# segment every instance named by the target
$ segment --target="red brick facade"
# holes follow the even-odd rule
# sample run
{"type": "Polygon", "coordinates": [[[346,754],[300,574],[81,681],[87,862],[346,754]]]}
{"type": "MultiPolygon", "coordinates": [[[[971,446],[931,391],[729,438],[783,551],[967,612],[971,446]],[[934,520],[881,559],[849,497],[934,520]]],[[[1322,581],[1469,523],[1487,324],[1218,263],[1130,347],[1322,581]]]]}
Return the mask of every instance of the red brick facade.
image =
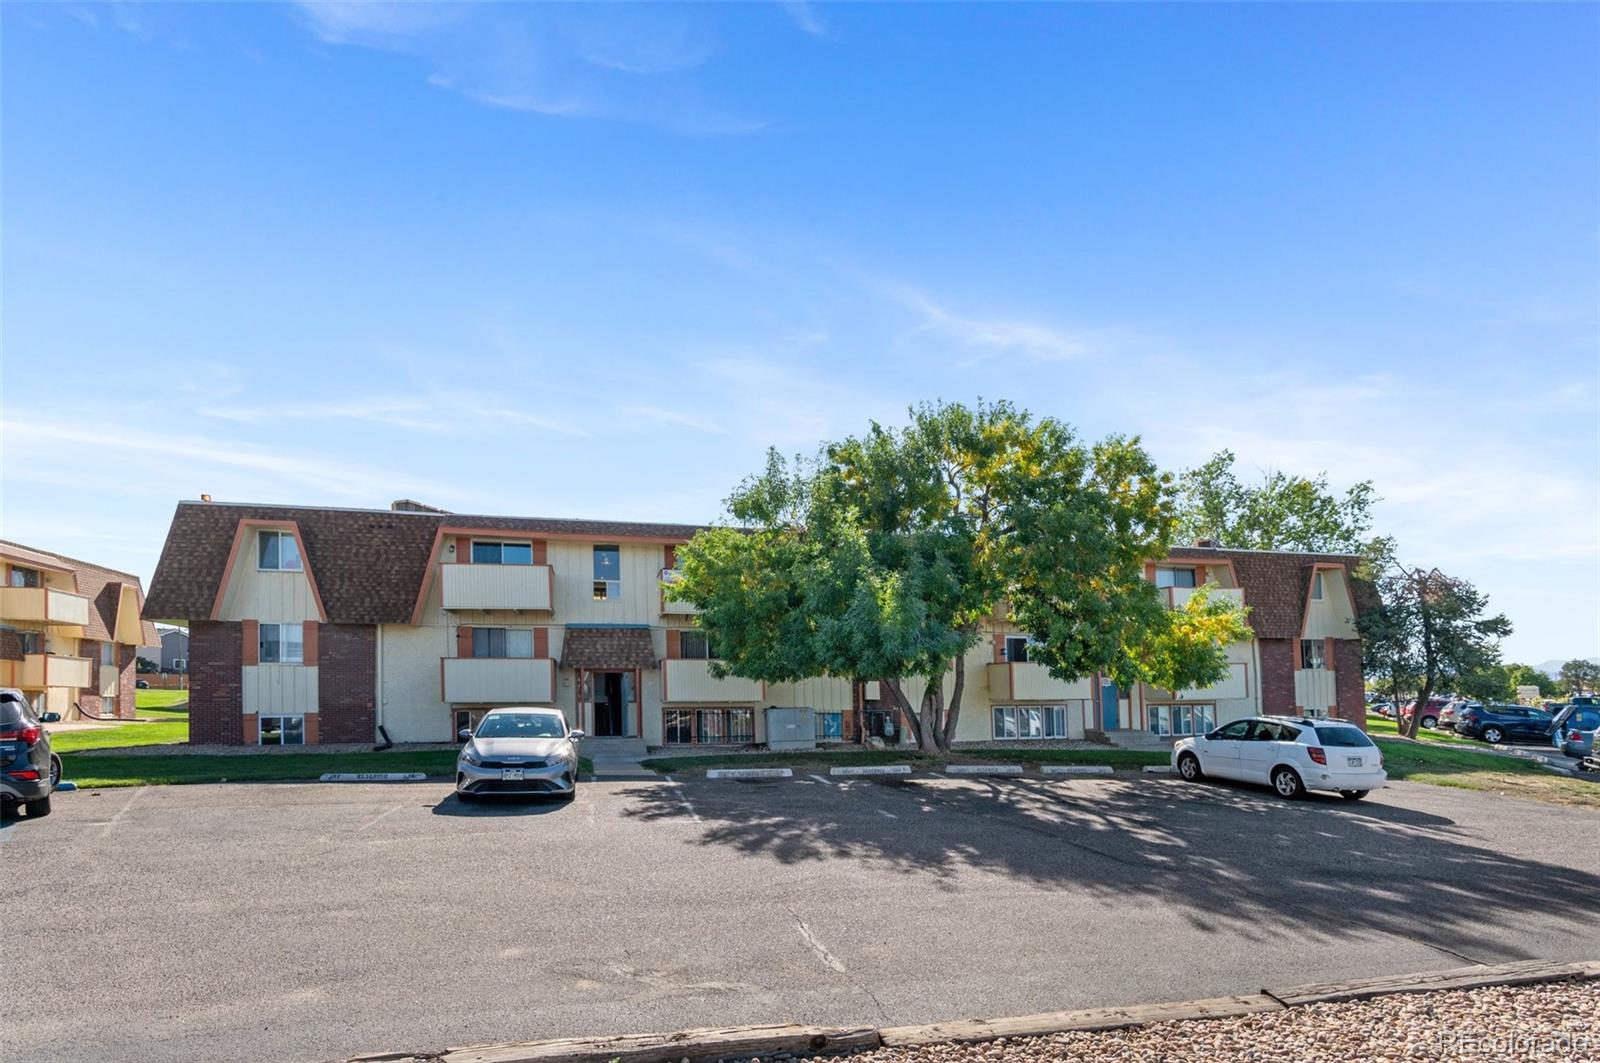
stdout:
{"type": "Polygon", "coordinates": [[[74,692],[74,701],[86,717],[134,719],[136,715],[135,699],[136,695],[136,648],[118,644],[116,652],[116,664],[109,666],[102,663],[103,642],[84,639],[79,642],[78,654],[91,660],[91,683],[88,688],[74,692]],[[100,692],[103,685],[104,673],[109,667],[117,672],[117,690],[114,706],[108,707],[100,692]]]}
{"type": "Polygon", "coordinates": [[[318,704],[317,741],[324,743],[362,743],[375,741],[376,628],[370,625],[319,624],[318,704]]]}
{"type": "Polygon", "coordinates": [[[1294,681],[1294,672],[1298,665],[1294,658],[1295,639],[1263,638],[1258,643],[1261,662],[1261,674],[1260,678],[1263,714],[1292,715],[1296,712],[1294,681]]]}
{"type": "Polygon", "coordinates": [[[239,622],[191,621],[189,650],[190,698],[190,742],[196,744],[239,744],[242,733],[242,636],[239,622]]]}
{"type": "Polygon", "coordinates": [[[1362,653],[1360,640],[1355,639],[1335,640],[1333,664],[1336,670],[1336,686],[1337,708],[1334,715],[1366,730],[1365,688],[1362,667],[1362,653]]]}
{"type": "MultiPolygon", "coordinates": [[[[1299,665],[1295,652],[1298,639],[1260,639],[1262,712],[1274,715],[1297,715],[1301,710],[1295,699],[1294,674],[1299,665]]],[[[1365,729],[1365,692],[1360,641],[1353,639],[1328,639],[1333,651],[1328,665],[1334,669],[1337,705],[1329,714],[1365,729]]]]}

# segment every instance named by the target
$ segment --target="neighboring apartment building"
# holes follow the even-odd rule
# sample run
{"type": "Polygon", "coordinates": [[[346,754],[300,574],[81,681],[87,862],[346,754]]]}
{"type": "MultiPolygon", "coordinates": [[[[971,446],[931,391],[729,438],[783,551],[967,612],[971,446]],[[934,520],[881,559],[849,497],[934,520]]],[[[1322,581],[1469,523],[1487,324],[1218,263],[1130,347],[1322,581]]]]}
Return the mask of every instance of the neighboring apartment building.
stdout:
{"type": "Polygon", "coordinates": [[[139,648],[138,656],[159,672],[165,674],[181,674],[187,670],[188,636],[184,629],[157,624],[156,630],[160,645],[139,648]]]}
{"type": "MultiPolygon", "coordinates": [[[[178,505],[144,611],[151,618],[189,627],[191,741],[209,743],[419,742],[445,742],[496,704],[552,704],[592,736],[640,746],[740,744],[766,741],[765,707],[813,708],[819,741],[900,740],[905,731],[872,682],[825,676],[786,685],[711,676],[708,642],[693,626],[692,608],[663,600],[661,582],[673,578],[676,549],[698,530],[697,526],[449,514],[402,501],[388,511],[186,502],[178,505]]],[[[1063,683],[1029,660],[1027,634],[996,622],[969,655],[959,742],[1056,741],[1122,729],[1181,735],[1252,713],[1326,713],[1365,722],[1350,573],[1353,557],[1195,548],[1182,549],[1147,573],[1170,604],[1179,604],[1208,581],[1250,606],[1255,639],[1229,648],[1229,678],[1202,691],[1121,690],[1093,679],[1063,683]]]]}
{"type": "Polygon", "coordinates": [[[0,686],[18,688],[33,700],[39,711],[56,711],[69,721],[81,716],[134,719],[135,657],[139,647],[157,643],[154,626],[142,620],[143,592],[139,577],[54,553],[0,540],[0,686]]]}

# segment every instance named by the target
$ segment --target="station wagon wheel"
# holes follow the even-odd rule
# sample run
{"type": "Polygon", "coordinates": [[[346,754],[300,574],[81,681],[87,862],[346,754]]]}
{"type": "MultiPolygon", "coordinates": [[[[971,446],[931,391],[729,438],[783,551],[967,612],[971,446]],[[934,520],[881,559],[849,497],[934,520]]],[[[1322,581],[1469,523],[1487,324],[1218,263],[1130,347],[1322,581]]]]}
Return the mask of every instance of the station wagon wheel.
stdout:
{"type": "Polygon", "coordinates": [[[62,764],[59,756],[52,753],[50,764],[50,787],[53,792],[60,784],[62,772],[62,764]]]}
{"type": "Polygon", "coordinates": [[[1179,776],[1187,781],[1197,781],[1202,778],[1203,774],[1198,757],[1191,753],[1186,752],[1180,756],[1177,767],[1179,776]]]}
{"type": "Polygon", "coordinates": [[[1484,729],[1484,740],[1491,744],[1499,744],[1503,741],[1504,735],[1503,731],[1498,726],[1491,726],[1484,729]]]}
{"type": "Polygon", "coordinates": [[[1301,797],[1304,791],[1304,786],[1299,776],[1291,767],[1280,767],[1272,773],[1272,785],[1276,792],[1285,799],[1295,799],[1301,797]]]}

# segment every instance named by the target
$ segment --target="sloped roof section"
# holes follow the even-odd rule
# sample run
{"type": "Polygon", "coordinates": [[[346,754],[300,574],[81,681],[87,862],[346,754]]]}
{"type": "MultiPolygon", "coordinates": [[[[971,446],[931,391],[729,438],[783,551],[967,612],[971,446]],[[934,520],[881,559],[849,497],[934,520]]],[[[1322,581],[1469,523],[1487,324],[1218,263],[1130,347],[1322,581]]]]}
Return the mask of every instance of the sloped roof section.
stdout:
{"type": "Polygon", "coordinates": [[[1233,565],[1250,611],[1249,622],[1258,638],[1295,638],[1301,635],[1314,566],[1320,564],[1342,566],[1351,582],[1353,602],[1360,603],[1364,600],[1353,573],[1360,558],[1353,555],[1300,553],[1284,551],[1239,550],[1203,547],[1182,547],[1171,550],[1168,561],[1206,563],[1228,561],[1233,565]]]}
{"type": "MultiPolygon", "coordinates": [[[[100,641],[113,641],[122,586],[131,584],[142,602],[145,594],[138,576],[44,550],[0,540],[0,555],[24,563],[70,571],[75,575],[77,592],[90,599],[89,622],[85,628],[85,637],[100,641]]],[[[154,625],[146,621],[141,624],[142,641],[139,645],[158,646],[159,640],[154,625]]]]}
{"type": "Polygon", "coordinates": [[[652,668],[656,666],[650,630],[646,627],[620,626],[567,626],[565,633],[560,664],[564,667],[582,669],[613,669],[652,668]]]}
{"type": "Polygon", "coordinates": [[[410,623],[437,537],[449,529],[542,533],[552,537],[683,542],[702,530],[702,526],[551,518],[522,518],[451,513],[223,503],[181,502],[177,507],[142,615],[153,620],[184,621],[209,617],[227,566],[234,535],[241,520],[294,521],[305,544],[305,565],[313,575],[330,623],[410,623]]]}

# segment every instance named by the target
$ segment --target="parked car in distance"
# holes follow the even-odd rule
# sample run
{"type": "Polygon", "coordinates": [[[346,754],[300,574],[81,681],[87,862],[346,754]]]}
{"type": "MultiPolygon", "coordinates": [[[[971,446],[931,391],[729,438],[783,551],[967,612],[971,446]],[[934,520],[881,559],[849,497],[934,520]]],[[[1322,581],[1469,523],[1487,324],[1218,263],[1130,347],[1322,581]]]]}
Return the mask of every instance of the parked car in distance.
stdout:
{"type": "MultiPolygon", "coordinates": [[[[1429,699],[1428,703],[1421,714],[1420,727],[1424,729],[1433,729],[1438,726],[1442,712],[1449,703],[1449,699],[1437,696],[1429,699]]],[[[1414,701],[1402,707],[1398,719],[1402,723],[1408,722],[1416,708],[1416,702],[1414,701]]]]}
{"type": "Polygon", "coordinates": [[[1567,756],[1582,758],[1594,755],[1596,734],[1600,729],[1600,707],[1585,705],[1571,705],[1562,710],[1553,720],[1550,731],[1552,746],[1567,756]]]}
{"type": "Polygon", "coordinates": [[[1172,765],[1179,776],[1191,782],[1209,776],[1266,784],[1286,800],[1301,797],[1308,790],[1336,791],[1347,800],[1358,800],[1387,782],[1380,749],[1358,727],[1337,721],[1278,717],[1257,717],[1228,723],[1206,734],[1180,740],[1173,746],[1172,765]]]}
{"type": "Polygon", "coordinates": [[[30,818],[47,816],[51,809],[51,795],[61,778],[61,760],[51,752],[48,736],[43,724],[60,721],[59,714],[51,712],[38,717],[22,692],[12,689],[0,690],[0,805],[4,806],[0,811],[9,816],[20,803],[30,818]]]}
{"type": "Polygon", "coordinates": [[[458,735],[466,741],[457,758],[456,791],[459,798],[467,801],[489,794],[552,795],[570,799],[575,796],[578,771],[577,741],[585,736],[583,731],[569,729],[564,716],[559,709],[531,707],[504,707],[491,710],[482,717],[475,731],[464,729],[458,735]]]}
{"type": "Polygon", "coordinates": [[[1490,704],[1470,707],[1462,712],[1456,721],[1455,728],[1457,734],[1479,739],[1491,743],[1542,741],[1549,737],[1553,717],[1542,710],[1520,705],[1490,704]]]}
{"type": "Polygon", "coordinates": [[[148,681],[143,679],[136,679],[136,684],[135,682],[136,689],[150,689],[150,685],[148,681]]]}

